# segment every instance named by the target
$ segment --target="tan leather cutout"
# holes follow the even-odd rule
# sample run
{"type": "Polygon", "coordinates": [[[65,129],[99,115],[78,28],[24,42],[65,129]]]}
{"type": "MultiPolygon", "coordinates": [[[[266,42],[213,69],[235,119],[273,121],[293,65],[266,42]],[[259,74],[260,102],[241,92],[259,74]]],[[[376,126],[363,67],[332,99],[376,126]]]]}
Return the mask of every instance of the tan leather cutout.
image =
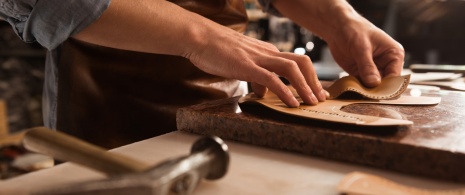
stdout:
{"type": "Polygon", "coordinates": [[[361,95],[366,98],[380,100],[391,99],[395,99],[399,97],[406,89],[408,85],[410,79],[410,75],[403,76],[393,77],[384,78],[379,86],[372,88],[368,88],[363,86],[358,79],[353,76],[347,76],[340,79],[334,82],[327,90],[330,94],[329,99],[335,99],[339,97],[343,94],[347,92],[354,92],[361,95]]]}
{"type": "MultiPolygon", "coordinates": [[[[399,99],[391,100],[377,100],[373,99],[367,100],[344,100],[330,99],[313,106],[301,104],[298,108],[288,108],[274,93],[268,92],[262,99],[252,93],[240,98],[239,103],[240,105],[245,104],[260,104],[276,111],[287,114],[300,117],[332,122],[368,126],[386,126],[413,125],[412,121],[401,119],[395,119],[371,116],[349,113],[339,110],[343,107],[352,104],[376,104],[399,105],[433,105],[437,104],[441,101],[441,97],[429,97],[421,96],[417,97],[409,96],[397,96],[399,99]]],[[[296,96],[298,100],[302,102],[293,88],[290,88],[296,96]]],[[[383,80],[383,82],[390,81],[399,81],[399,79],[392,80],[383,80]]],[[[397,90],[405,90],[404,87],[398,87],[397,90]]],[[[404,82],[396,84],[404,85],[404,82]]],[[[397,94],[397,91],[389,94],[397,94]]],[[[389,86],[391,85],[381,84],[384,86],[389,86]]],[[[401,77],[392,77],[396,79],[401,77]]],[[[377,90],[385,92],[384,90],[377,90]]],[[[377,97],[376,95],[372,97],[377,97]]]]}
{"type": "Polygon", "coordinates": [[[418,188],[411,186],[404,185],[385,178],[370,174],[366,173],[358,172],[351,172],[344,177],[340,182],[337,188],[340,193],[345,194],[352,195],[350,194],[377,195],[381,194],[388,195],[461,195],[465,194],[465,189],[459,189],[437,190],[418,188]]]}

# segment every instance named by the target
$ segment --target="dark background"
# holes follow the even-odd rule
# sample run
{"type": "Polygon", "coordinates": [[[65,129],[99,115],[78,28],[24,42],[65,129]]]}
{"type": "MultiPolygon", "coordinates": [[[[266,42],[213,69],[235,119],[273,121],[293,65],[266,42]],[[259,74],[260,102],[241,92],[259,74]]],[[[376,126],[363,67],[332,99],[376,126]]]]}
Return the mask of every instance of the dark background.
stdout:
{"type": "Polygon", "coordinates": [[[386,31],[395,39],[403,45],[407,55],[406,66],[416,63],[455,64],[465,64],[465,1],[457,0],[447,0],[443,1],[433,0],[351,0],[350,2],[356,10],[372,22],[377,26],[386,31]],[[390,30],[386,28],[391,25],[390,30]],[[388,21],[392,23],[389,26],[388,21]]]}
{"type": "Polygon", "coordinates": [[[36,44],[27,44],[21,41],[17,35],[13,31],[10,25],[4,21],[0,21],[0,99],[6,102],[7,107],[6,111],[8,116],[8,124],[10,132],[14,132],[35,126],[43,125],[41,108],[42,106],[42,94],[44,73],[45,55],[45,50],[40,46],[36,44]]]}

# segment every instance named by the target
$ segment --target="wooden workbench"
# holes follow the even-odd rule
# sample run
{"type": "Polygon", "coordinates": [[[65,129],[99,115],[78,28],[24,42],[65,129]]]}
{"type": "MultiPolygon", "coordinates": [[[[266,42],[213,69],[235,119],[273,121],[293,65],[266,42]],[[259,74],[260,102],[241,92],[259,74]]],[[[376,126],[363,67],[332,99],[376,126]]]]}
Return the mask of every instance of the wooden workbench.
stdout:
{"type": "MultiPolygon", "coordinates": [[[[355,165],[330,161],[312,157],[230,141],[225,141],[229,146],[231,158],[229,171],[225,177],[217,181],[201,182],[194,194],[291,194],[295,195],[302,194],[334,195],[338,194],[336,187],[340,180],[348,173],[354,171],[361,171],[378,175],[408,185],[432,189],[447,189],[464,188],[465,185],[456,184],[416,177],[355,165]]],[[[52,168],[31,173],[4,181],[0,181],[0,193],[12,189],[21,190],[25,192],[32,192],[54,186],[85,181],[104,179],[104,175],[71,163],[65,163],[52,168]]],[[[192,143],[200,136],[177,131],[171,133],[115,149],[111,152],[121,153],[146,162],[155,164],[166,159],[188,154],[192,143]]]]}

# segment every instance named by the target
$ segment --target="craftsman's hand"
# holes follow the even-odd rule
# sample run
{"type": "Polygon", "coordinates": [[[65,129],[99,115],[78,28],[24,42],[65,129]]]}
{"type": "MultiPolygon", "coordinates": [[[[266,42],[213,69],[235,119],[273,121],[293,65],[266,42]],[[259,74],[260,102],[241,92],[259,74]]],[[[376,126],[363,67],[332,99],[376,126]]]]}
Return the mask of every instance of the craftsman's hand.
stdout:
{"type": "Polygon", "coordinates": [[[325,40],[328,44],[333,56],[338,64],[346,71],[350,74],[359,78],[366,86],[371,87],[377,86],[380,82],[382,77],[400,75],[403,65],[404,55],[404,51],[401,45],[395,41],[356,12],[350,4],[345,0],[274,0],[272,5],[276,8],[285,16],[290,18],[299,25],[308,29],[325,40]]]}
{"type": "Polygon", "coordinates": [[[326,91],[322,89],[309,56],[280,52],[274,45],[248,37],[220,25],[210,24],[211,29],[206,34],[204,42],[195,47],[194,49],[184,56],[191,60],[191,62],[205,72],[225,77],[248,81],[253,83],[252,86],[254,91],[257,95],[262,96],[266,93],[267,88],[273,92],[287,105],[291,107],[297,107],[299,103],[289,89],[282,82],[277,75],[283,76],[290,81],[291,85],[295,88],[299,95],[306,104],[314,105],[326,99],[326,91]]]}
{"type": "Polygon", "coordinates": [[[310,59],[306,56],[279,52],[273,45],[251,38],[184,9],[168,1],[162,0],[139,0],[135,1],[117,0],[112,0],[111,5],[99,19],[91,25],[73,37],[79,40],[112,48],[143,52],[182,56],[187,58],[200,69],[208,73],[224,77],[248,81],[253,83],[256,94],[262,96],[266,93],[267,88],[273,92],[287,105],[291,107],[297,107],[299,103],[289,89],[279,79],[276,74],[287,78],[291,83],[305,103],[313,105],[326,99],[326,94],[317,78],[310,59]]]}
{"type": "Polygon", "coordinates": [[[359,19],[348,23],[340,29],[340,31],[333,36],[333,38],[328,40],[329,47],[337,63],[347,72],[351,75],[355,76],[361,80],[367,87],[374,87],[380,84],[382,78],[388,76],[396,76],[400,75],[403,67],[404,59],[404,51],[402,46],[381,30],[361,17],[359,19]]]}

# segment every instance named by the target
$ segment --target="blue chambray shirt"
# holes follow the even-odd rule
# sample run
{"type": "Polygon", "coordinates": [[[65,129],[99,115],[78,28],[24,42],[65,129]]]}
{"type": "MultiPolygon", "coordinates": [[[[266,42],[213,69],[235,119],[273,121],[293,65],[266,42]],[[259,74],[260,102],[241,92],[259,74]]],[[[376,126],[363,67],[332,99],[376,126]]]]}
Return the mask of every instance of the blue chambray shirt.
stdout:
{"type": "MultiPolygon", "coordinates": [[[[111,0],[0,0],[0,17],[6,20],[13,28],[16,34],[24,41],[30,43],[37,42],[47,49],[45,71],[45,79],[43,95],[43,107],[44,125],[49,128],[56,129],[57,93],[57,85],[58,79],[57,68],[58,60],[60,56],[60,45],[71,36],[78,33],[100,17],[103,12],[108,8],[111,0]]],[[[259,0],[265,11],[278,15],[278,13],[271,5],[272,0],[259,0]]]]}
{"type": "Polygon", "coordinates": [[[57,80],[58,82],[57,67],[58,59],[60,51],[60,44],[73,35],[77,33],[99,18],[109,5],[111,0],[0,0],[0,17],[9,22],[17,35],[24,41],[29,43],[33,42],[37,42],[47,49],[45,71],[45,79],[42,104],[43,102],[43,107],[44,125],[55,130],[56,124],[57,96],[57,80]]]}

